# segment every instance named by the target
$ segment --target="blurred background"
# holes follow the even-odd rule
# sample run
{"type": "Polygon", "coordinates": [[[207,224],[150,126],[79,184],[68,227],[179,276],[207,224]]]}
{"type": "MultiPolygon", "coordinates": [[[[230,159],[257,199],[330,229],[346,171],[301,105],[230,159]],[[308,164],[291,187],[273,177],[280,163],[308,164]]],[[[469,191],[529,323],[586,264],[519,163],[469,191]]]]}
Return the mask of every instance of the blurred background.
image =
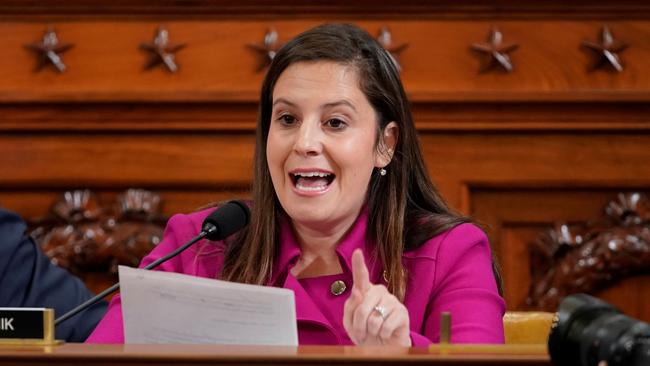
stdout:
{"type": "Polygon", "coordinates": [[[400,65],[431,176],[451,206],[479,221],[488,233],[503,276],[505,296],[509,310],[555,310],[558,301],[570,293],[587,292],[611,302],[630,315],[650,322],[650,4],[644,1],[470,0],[444,1],[373,1],[93,0],[30,1],[4,0],[0,5],[0,204],[26,218],[34,236],[54,262],[81,276],[96,292],[113,282],[117,263],[133,265],[160,240],[167,217],[178,212],[190,212],[216,201],[249,195],[259,87],[268,63],[282,44],[302,31],[325,22],[353,22],[377,37],[400,65]]]}

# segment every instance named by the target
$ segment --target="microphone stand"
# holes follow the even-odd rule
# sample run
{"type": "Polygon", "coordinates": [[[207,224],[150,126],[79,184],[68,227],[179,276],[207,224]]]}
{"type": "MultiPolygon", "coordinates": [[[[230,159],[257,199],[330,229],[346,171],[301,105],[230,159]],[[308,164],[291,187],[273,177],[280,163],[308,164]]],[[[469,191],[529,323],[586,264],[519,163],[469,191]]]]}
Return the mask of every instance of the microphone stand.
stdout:
{"type": "MultiPolygon", "coordinates": [[[[195,243],[209,235],[214,233],[219,229],[213,224],[207,222],[204,226],[202,231],[196,236],[172,252],[142,268],[146,270],[149,270],[177,255],[195,243]]],[[[100,293],[84,302],[66,313],[62,316],[56,319],[54,323],[55,327],[59,324],[72,317],[91,306],[112,293],[119,289],[119,281],[113,285],[100,293]]]]}

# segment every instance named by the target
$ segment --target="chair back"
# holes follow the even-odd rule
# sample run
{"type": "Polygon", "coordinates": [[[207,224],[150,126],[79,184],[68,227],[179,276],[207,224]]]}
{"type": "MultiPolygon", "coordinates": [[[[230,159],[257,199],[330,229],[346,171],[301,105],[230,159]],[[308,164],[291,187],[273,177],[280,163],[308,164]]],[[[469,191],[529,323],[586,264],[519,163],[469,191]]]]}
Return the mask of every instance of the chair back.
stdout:
{"type": "Polygon", "coordinates": [[[555,313],[547,312],[521,311],[507,311],[503,318],[504,323],[505,341],[506,344],[547,344],[548,338],[555,313]]]}

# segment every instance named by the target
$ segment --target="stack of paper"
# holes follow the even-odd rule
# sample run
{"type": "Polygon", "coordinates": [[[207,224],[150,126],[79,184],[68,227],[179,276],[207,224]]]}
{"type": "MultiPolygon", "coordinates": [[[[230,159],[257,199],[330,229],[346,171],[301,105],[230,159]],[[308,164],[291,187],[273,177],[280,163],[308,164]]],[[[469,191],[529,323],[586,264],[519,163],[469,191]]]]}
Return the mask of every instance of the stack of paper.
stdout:
{"type": "Polygon", "coordinates": [[[125,336],[125,343],[231,344],[252,345],[287,345],[294,346],[298,344],[294,294],[291,290],[278,288],[241,284],[174,273],[136,269],[120,266],[119,273],[125,336]]]}

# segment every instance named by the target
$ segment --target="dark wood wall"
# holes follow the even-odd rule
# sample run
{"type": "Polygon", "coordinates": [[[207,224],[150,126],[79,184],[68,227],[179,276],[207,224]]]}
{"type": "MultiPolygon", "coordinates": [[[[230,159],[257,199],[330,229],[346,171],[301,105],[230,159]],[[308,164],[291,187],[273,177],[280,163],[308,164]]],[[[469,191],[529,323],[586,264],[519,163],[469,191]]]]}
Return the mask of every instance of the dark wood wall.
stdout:
{"type": "MultiPolygon", "coordinates": [[[[529,243],[556,222],[590,221],[602,217],[603,207],[621,191],[650,191],[650,6],[642,1],[508,1],[361,1],[351,5],[346,2],[273,1],[262,7],[251,1],[206,0],[202,1],[95,0],[50,2],[3,1],[0,13],[0,204],[30,218],[41,217],[64,190],[87,187],[108,201],[128,187],[146,188],[161,194],[165,214],[191,211],[209,202],[246,194],[250,179],[258,90],[264,73],[257,71],[262,58],[248,45],[259,44],[270,27],[278,31],[280,43],[317,24],[331,21],[356,23],[376,35],[384,25],[391,30],[394,45],[409,45],[399,56],[403,80],[410,97],[430,173],[449,203],[486,224],[503,271],[508,308],[522,309],[530,284],[529,243]],[[480,73],[481,59],[469,46],[485,42],[491,28],[499,28],[506,42],[519,44],[510,55],[515,69],[510,73],[495,69],[480,73]],[[173,74],[160,67],[144,71],[148,56],[138,45],[151,41],[158,25],[168,28],[172,43],[187,43],[176,55],[179,71],[173,74]],[[25,45],[38,42],[47,27],[55,28],[61,42],[75,44],[63,57],[67,70],[62,74],[49,66],[35,73],[36,57],[25,45]],[[615,38],[630,45],[620,55],[624,68],[621,73],[609,68],[589,70],[597,58],[580,44],[586,40],[598,42],[602,26],[608,26],[615,38]]],[[[602,294],[631,314],[650,321],[650,282],[635,276],[602,294]]]]}

